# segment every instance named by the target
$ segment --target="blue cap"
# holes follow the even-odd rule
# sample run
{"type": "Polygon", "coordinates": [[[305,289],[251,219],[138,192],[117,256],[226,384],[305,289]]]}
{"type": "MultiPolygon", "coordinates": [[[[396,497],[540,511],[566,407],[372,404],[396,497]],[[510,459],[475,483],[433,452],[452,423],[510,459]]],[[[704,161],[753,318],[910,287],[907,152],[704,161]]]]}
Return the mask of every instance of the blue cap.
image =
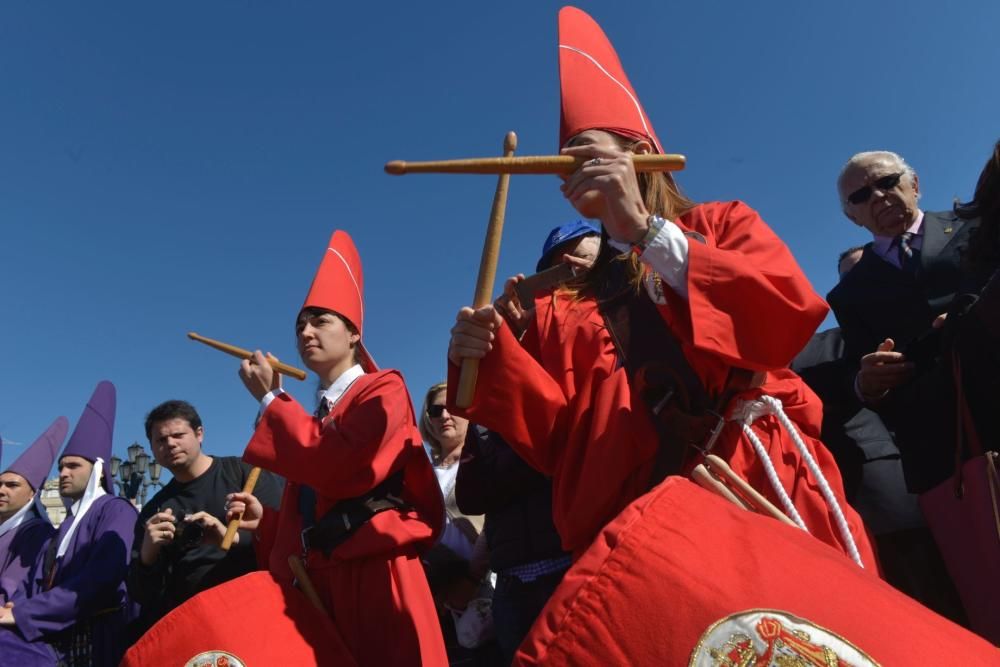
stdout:
{"type": "Polygon", "coordinates": [[[543,246],[542,254],[536,266],[538,272],[544,270],[551,260],[552,253],[560,245],[577,238],[590,235],[598,235],[602,232],[597,224],[588,220],[577,220],[555,228],[549,233],[543,246]]]}

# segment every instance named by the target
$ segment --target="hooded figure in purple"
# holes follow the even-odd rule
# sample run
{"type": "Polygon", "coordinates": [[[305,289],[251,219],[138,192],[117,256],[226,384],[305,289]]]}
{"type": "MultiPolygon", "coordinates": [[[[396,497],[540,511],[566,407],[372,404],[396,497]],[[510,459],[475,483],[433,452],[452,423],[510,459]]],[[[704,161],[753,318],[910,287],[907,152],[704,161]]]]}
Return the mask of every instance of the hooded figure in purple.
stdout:
{"type": "Polygon", "coordinates": [[[137,513],[131,503],[114,495],[108,464],[111,455],[116,392],[110,382],[102,381],[96,388],[59,460],[60,493],[68,507],[68,515],[34,564],[27,597],[15,596],[12,607],[0,608],[0,654],[5,664],[29,667],[56,665],[118,665],[128,643],[126,627],[132,616],[124,582],[137,513]]]}
{"type": "Polygon", "coordinates": [[[42,487],[68,431],[68,419],[59,416],[46,431],[11,464],[0,472],[0,606],[19,594],[23,596],[28,592],[29,574],[44,545],[55,531],[41,502],[42,487]]]}

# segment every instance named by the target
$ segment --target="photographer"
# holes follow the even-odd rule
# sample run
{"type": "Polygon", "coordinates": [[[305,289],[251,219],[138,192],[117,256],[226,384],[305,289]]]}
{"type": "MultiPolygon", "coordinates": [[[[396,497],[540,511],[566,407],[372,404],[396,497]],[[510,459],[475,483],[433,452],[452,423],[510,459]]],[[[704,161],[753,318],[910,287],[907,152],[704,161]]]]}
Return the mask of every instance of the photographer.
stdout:
{"type": "MultiPolygon", "coordinates": [[[[225,495],[242,489],[252,467],[235,457],[210,457],[201,450],[204,433],[200,416],[188,402],[173,400],[157,406],[147,416],[145,427],[155,460],[172,473],[173,479],[143,507],[137,522],[128,579],[129,594],[142,606],[135,628],[136,638],[172,609],[203,590],[258,569],[251,539],[246,535],[227,552],[218,547],[225,530],[225,495]]],[[[280,502],[281,482],[273,474],[262,472],[254,492],[264,505],[276,508],[280,502]]]]}

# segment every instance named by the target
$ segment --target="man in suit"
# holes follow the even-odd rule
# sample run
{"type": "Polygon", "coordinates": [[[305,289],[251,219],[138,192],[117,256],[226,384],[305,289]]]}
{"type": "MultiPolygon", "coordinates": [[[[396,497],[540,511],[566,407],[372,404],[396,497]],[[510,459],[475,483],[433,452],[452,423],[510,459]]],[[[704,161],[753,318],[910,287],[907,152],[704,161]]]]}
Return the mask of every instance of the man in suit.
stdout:
{"type": "Polygon", "coordinates": [[[906,358],[907,347],[914,352],[921,347],[920,340],[931,332],[934,320],[946,310],[960,284],[960,255],[975,224],[958,218],[951,212],[924,212],[918,207],[919,181],[915,172],[899,155],[885,150],[855,154],[845,165],[838,180],[838,189],[844,213],[852,222],[869,230],[874,240],[865,246],[860,261],[827,296],[842,329],[846,348],[845,356],[858,370],[854,380],[854,391],[866,404],[876,405],[885,400],[892,390],[911,378],[918,358],[906,358]]]}
{"type": "MultiPolygon", "coordinates": [[[[863,406],[854,392],[853,381],[857,370],[845,356],[845,341],[841,328],[831,328],[816,334],[792,363],[792,367],[823,401],[822,439],[836,459],[843,478],[847,500],[861,515],[876,544],[883,576],[893,586],[947,617],[962,623],[964,615],[943,563],[918,507],[916,495],[908,492],[904,479],[900,453],[890,432],[877,413],[863,406]]],[[[865,247],[855,247],[841,253],[838,263],[839,278],[843,281],[862,258],[865,247]]]]}
{"type": "Polygon", "coordinates": [[[918,370],[940,367],[934,363],[940,351],[940,316],[945,313],[962,283],[961,257],[978,222],[960,219],[951,212],[927,213],[918,208],[919,182],[914,170],[896,153],[877,151],[856,154],[846,163],[837,182],[844,214],[853,222],[871,231],[874,240],[866,245],[859,262],[827,296],[844,336],[846,362],[850,368],[844,380],[848,391],[881,416],[895,436],[902,455],[907,484],[913,492],[923,492],[941,480],[942,471],[948,471],[954,436],[942,425],[954,423],[949,414],[955,400],[936,390],[925,371],[921,382],[911,382],[918,370]]]}

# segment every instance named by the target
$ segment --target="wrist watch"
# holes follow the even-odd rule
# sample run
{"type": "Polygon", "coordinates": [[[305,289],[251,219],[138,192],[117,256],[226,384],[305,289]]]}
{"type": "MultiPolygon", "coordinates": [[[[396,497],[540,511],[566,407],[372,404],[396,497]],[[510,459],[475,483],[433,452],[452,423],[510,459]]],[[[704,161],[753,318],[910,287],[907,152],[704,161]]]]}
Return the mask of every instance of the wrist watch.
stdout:
{"type": "Polygon", "coordinates": [[[644,236],[632,245],[631,251],[638,256],[642,254],[650,243],[654,240],[667,221],[661,217],[654,214],[647,217],[648,229],[644,236]]]}

